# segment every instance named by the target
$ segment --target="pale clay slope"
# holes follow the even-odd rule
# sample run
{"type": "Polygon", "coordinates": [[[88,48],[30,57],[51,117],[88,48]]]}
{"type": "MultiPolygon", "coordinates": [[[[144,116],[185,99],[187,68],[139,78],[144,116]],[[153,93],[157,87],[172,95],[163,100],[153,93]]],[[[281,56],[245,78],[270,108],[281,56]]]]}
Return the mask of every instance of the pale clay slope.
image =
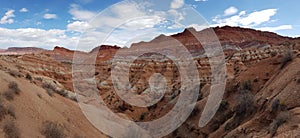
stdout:
{"type": "MultiPolygon", "coordinates": [[[[44,89],[39,87],[27,80],[23,78],[15,78],[11,76],[5,72],[0,70],[0,83],[1,93],[8,88],[7,87],[8,82],[15,81],[18,85],[21,91],[20,95],[15,97],[13,101],[8,102],[15,107],[16,119],[15,121],[18,128],[20,129],[21,137],[43,137],[40,132],[44,121],[48,121],[57,122],[65,127],[65,132],[68,137],[72,137],[76,134],[80,136],[91,137],[105,137],[98,130],[93,127],[85,117],[81,111],[77,103],[68,99],[64,98],[57,94],[53,97],[49,96],[44,89]],[[41,94],[42,99],[37,96],[38,93],[41,94]]],[[[0,131],[1,134],[0,137],[3,137],[4,133],[0,131]]]]}

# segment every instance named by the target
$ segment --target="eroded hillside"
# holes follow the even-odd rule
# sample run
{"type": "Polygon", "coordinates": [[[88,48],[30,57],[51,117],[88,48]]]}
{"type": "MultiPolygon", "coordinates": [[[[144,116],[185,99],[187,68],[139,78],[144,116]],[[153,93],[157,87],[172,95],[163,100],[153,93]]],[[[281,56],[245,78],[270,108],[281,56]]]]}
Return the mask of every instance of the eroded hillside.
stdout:
{"type": "MultiPolygon", "coordinates": [[[[295,137],[300,136],[300,102],[296,99],[300,99],[300,74],[299,69],[300,55],[299,51],[300,47],[299,39],[290,38],[279,36],[273,33],[256,31],[255,30],[231,27],[214,28],[224,51],[226,67],[226,87],[223,99],[217,113],[209,123],[203,128],[198,127],[198,122],[208,97],[212,80],[210,60],[203,53],[202,45],[188,32],[196,31],[188,28],[182,33],[170,36],[184,44],[192,54],[198,71],[201,84],[195,109],[190,116],[180,127],[167,137],[241,137],[245,136],[252,137],[295,137]]],[[[68,50],[57,46],[53,51],[44,51],[40,53],[9,55],[0,56],[1,96],[4,114],[1,123],[5,126],[6,121],[10,120],[19,131],[20,135],[24,137],[35,137],[44,135],[43,127],[49,122],[56,123],[67,137],[79,136],[88,137],[103,137],[104,135],[91,125],[80,110],[75,96],[72,75],[72,63],[73,55],[76,51],[68,50]],[[20,90],[17,94],[12,92],[13,100],[7,91],[12,91],[9,86],[10,82],[15,82],[20,90]],[[9,111],[13,108],[14,114],[9,111]]],[[[131,64],[125,60],[119,60],[120,65],[116,75],[121,77],[123,67],[130,65],[129,72],[129,82],[134,94],[143,95],[150,90],[149,80],[153,73],[161,73],[166,79],[167,89],[164,95],[157,104],[145,108],[133,106],[123,101],[114,90],[113,82],[111,76],[112,71],[116,67],[112,64],[114,55],[120,48],[115,46],[100,46],[87,53],[77,51],[83,58],[89,59],[93,53],[97,57],[93,64],[82,60],[82,66],[92,65],[95,69],[94,74],[99,95],[113,112],[130,120],[143,122],[157,119],[168,113],[174,106],[177,101],[182,89],[186,90],[195,88],[188,85],[184,85],[180,80],[181,75],[174,61],[166,56],[150,53],[141,56],[131,64]]],[[[155,40],[135,44],[130,50],[151,43],[168,40],[168,36],[159,36],[155,40]]],[[[89,83],[83,84],[83,91],[87,90],[89,83]]],[[[2,135],[7,134],[3,130],[2,135]]],[[[184,67],[188,69],[189,65],[184,67]]],[[[205,34],[205,32],[197,32],[205,34]]]]}

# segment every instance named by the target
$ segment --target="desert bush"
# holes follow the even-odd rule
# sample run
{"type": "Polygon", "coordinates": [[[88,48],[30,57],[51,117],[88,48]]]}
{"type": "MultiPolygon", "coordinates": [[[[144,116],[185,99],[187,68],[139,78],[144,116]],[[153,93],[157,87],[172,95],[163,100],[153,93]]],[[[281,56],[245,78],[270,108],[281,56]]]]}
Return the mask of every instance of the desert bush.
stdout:
{"type": "Polygon", "coordinates": [[[31,81],[32,80],[32,76],[28,73],[27,73],[25,78],[31,81]]]}
{"type": "Polygon", "coordinates": [[[8,72],[11,76],[16,77],[22,77],[22,74],[19,72],[15,70],[11,70],[8,72]]]}
{"type": "Polygon", "coordinates": [[[216,115],[213,119],[213,121],[210,127],[213,131],[215,131],[224,123],[230,118],[233,116],[233,112],[231,110],[227,110],[229,109],[229,104],[226,100],[222,100],[218,109],[216,115]]]}
{"type": "Polygon", "coordinates": [[[47,94],[51,97],[55,96],[54,95],[54,94],[53,90],[49,89],[46,89],[47,94]]]}
{"type": "Polygon", "coordinates": [[[12,106],[8,106],[7,110],[7,114],[11,116],[15,119],[16,119],[15,110],[16,109],[12,106]]]}
{"type": "Polygon", "coordinates": [[[234,106],[233,110],[235,114],[233,120],[225,125],[225,130],[231,130],[235,128],[245,119],[250,115],[251,115],[255,112],[256,108],[254,101],[254,97],[249,90],[245,89],[241,89],[240,88],[239,93],[236,97],[236,102],[234,106]]]}
{"type": "Polygon", "coordinates": [[[19,95],[20,91],[20,90],[17,83],[13,81],[12,83],[11,81],[8,85],[9,89],[11,89],[14,93],[19,95]]]}
{"type": "Polygon", "coordinates": [[[145,118],[145,113],[142,113],[140,116],[140,120],[144,120],[145,118]]]}
{"type": "Polygon", "coordinates": [[[280,105],[280,100],[279,99],[275,99],[272,104],[271,107],[271,112],[276,112],[278,109],[280,105]]]}
{"type": "Polygon", "coordinates": [[[258,82],[259,81],[258,78],[255,78],[253,82],[258,82]]]}
{"type": "Polygon", "coordinates": [[[285,112],[281,112],[277,115],[276,119],[279,125],[280,123],[280,125],[286,122],[290,117],[290,115],[288,111],[283,111],[285,112]]]}
{"type": "Polygon", "coordinates": [[[72,137],[75,138],[84,138],[86,137],[76,134],[72,137]]]}
{"type": "Polygon", "coordinates": [[[269,131],[272,137],[273,136],[276,134],[278,128],[290,118],[290,115],[288,111],[283,111],[285,112],[280,112],[270,125],[270,129],[269,131]]]}
{"type": "Polygon", "coordinates": [[[42,98],[42,95],[39,93],[37,93],[37,96],[40,98],[42,98]]]}
{"type": "Polygon", "coordinates": [[[280,68],[282,69],[286,66],[288,62],[292,61],[292,57],[293,57],[291,50],[288,50],[286,54],[282,57],[281,62],[280,68]]]}
{"type": "Polygon", "coordinates": [[[44,89],[49,89],[55,91],[56,91],[56,88],[52,85],[48,83],[43,83],[42,86],[44,89]]]}
{"type": "Polygon", "coordinates": [[[193,117],[197,115],[200,111],[198,107],[196,106],[198,105],[196,105],[190,115],[190,117],[193,117]]]}
{"type": "Polygon", "coordinates": [[[245,81],[242,85],[240,89],[247,90],[251,91],[252,89],[252,85],[250,80],[246,80],[248,81],[245,81]]]}
{"type": "Polygon", "coordinates": [[[276,56],[277,54],[278,53],[274,51],[270,53],[272,57],[276,56]]]}
{"type": "Polygon", "coordinates": [[[65,135],[64,132],[63,126],[62,128],[59,124],[53,122],[47,121],[45,122],[44,122],[41,132],[46,138],[63,138],[67,136],[65,135]]]}
{"type": "Polygon", "coordinates": [[[42,81],[44,80],[40,77],[36,77],[35,80],[42,81]]]}
{"type": "Polygon", "coordinates": [[[68,97],[68,92],[63,89],[59,90],[57,90],[56,93],[64,97],[68,97]]]}
{"type": "Polygon", "coordinates": [[[72,101],[78,102],[78,100],[76,96],[74,95],[75,96],[70,96],[69,99],[74,100],[72,101]]]}
{"type": "Polygon", "coordinates": [[[10,88],[9,90],[6,90],[3,94],[3,95],[6,99],[10,101],[13,100],[15,95],[14,90],[13,92],[10,88]]]}
{"type": "Polygon", "coordinates": [[[8,120],[10,121],[6,121],[3,128],[3,132],[5,133],[5,137],[8,138],[18,138],[20,137],[20,133],[19,130],[15,124],[12,120],[8,120]]]}
{"type": "Polygon", "coordinates": [[[234,108],[234,110],[237,116],[242,116],[248,114],[246,113],[251,113],[253,112],[255,108],[254,103],[254,98],[252,94],[249,93],[251,92],[247,92],[247,93],[240,94],[238,97],[237,101],[238,101],[234,108]]]}
{"type": "Polygon", "coordinates": [[[0,121],[4,118],[7,113],[7,110],[3,104],[0,104],[0,121]]]}

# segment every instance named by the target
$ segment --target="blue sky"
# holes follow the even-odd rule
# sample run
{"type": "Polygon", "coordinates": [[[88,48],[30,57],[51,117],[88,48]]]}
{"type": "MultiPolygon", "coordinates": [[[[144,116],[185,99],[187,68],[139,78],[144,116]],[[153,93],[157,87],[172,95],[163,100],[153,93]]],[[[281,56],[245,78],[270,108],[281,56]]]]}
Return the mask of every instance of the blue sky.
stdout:
{"type": "Polygon", "coordinates": [[[98,45],[100,40],[104,40],[105,37],[109,32],[113,34],[109,38],[105,39],[105,43],[110,44],[124,45],[127,46],[134,42],[142,40],[149,40],[160,33],[171,34],[180,31],[186,27],[193,27],[199,30],[203,28],[204,21],[205,19],[209,26],[221,26],[226,25],[247,27],[266,31],[270,31],[278,33],[282,35],[294,37],[300,36],[300,11],[298,7],[299,3],[297,0],[200,0],[136,0],[139,4],[134,4],[130,1],[115,5],[107,10],[107,8],[116,3],[121,2],[116,0],[50,0],[52,1],[38,0],[23,1],[21,0],[0,0],[0,48],[15,47],[24,47],[31,46],[51,49],[56,45],[63,46],[74,50],[78,42],[88,46],[78,48],[81,50],[88,50],[98,45]],[[192,11],[185,11],[184,7],[192,7],[203,16],[204,20],[198,17],[193,17],[192,11]],[[173,27],[171,29],[157,29],[163,23],[173,27]],[[168,23],[160,17],[174,20],[174,23],[168,23]],[[115,28],[117,23],[124,23],[112,32],[110,28],[115,28]],[[94,23],[98,23],[99,26],[95,29],[94,23]],[[98,13],[106,9],[106,11],[99,15],[98,13]],[[140,16],[144,18],[135,18],[140,16]],[[84,33],[88,30],[90,33],[84,33]],[[96,36],[101,38],[92,38],[96,36]],[[133,20],[128,21],[131,17],[133,20]],[[175,24],[178,24],[176,29],[175,24]]]}

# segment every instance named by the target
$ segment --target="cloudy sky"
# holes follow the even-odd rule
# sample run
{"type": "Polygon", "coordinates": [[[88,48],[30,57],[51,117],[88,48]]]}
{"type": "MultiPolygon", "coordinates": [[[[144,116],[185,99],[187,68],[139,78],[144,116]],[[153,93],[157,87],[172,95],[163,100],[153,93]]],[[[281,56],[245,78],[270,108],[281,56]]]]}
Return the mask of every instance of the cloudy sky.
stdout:
{"type": "Polygon", "coordinates": [[[143,40],[149,40],[161,33],[170,34],[181,31],[186,27],[193,27],[199,30],[206,28],[203,26],[222,26],[226,25],[246,27],[267,31],[275,32],[281,35],[295,37],[300,36],[300,12],[298,0],[199,0],[138,0],[132,1],[130,0],[123,2],[115,0],[50,0],[52,1],[38,0],[23,1],[17,0],[0,0],[0,49],[4,49],[8,47],[40,47],[50,49],[57,45],[73,49],[85,50],[87,51],[100,44],[107,44],[125,46],[129,46],[131,43],[143,40]],[[85,46],[77,47],[78,43],[85,46]],[[201,17],[195,13],[200,13],[201,17]]]}

